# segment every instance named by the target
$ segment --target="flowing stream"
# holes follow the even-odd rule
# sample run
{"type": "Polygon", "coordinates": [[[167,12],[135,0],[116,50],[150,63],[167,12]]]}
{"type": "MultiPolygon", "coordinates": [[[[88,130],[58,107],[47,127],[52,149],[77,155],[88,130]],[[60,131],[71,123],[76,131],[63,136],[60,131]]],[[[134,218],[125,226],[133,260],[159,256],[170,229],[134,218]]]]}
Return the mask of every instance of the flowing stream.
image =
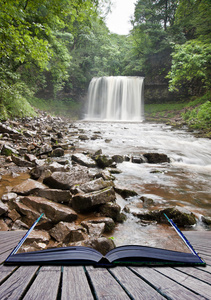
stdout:
{"type": "MultiPolygon", "coordinates": [[[[164,124],[157,124],[137,122],[93,122],[83,121],[77,124],[91,140],[87,141],[80,141],[79,149],[94,152],[102,148],[103,154],[112,155],[116,154],[132,156],[136,156],[148,152],[155,152],[167,154],[171,161],[170,163],[158,164],[151,164],[145,163],[139,164],[126,161],[116,166],[123,172],[119,174],[115,174],[115,184],[134,190],[140,195],[127,200],[118,197],[117,202],[123,207],[127,205],[131,206],[133,210],[143,208],[142,201],[139,200],[140,196],[144,196],[153,200],[153,209],[162,208],[177,205],[183,206],[197,215],[199,222],[190,229],[197,230],[207,230],[206,226],[200,221],[202,215],[207,216],[211,216],[211,187],[210,183],[211,175],[211,139],[195,138],[192,133],[182,130],[174,129],[164,124]],[[93,140],[91,138],[94,134],[98,134],[100,138],[93,140]]],[[[117,244],[134,243],[134,239],[138,243],[142,243],[147,240],[149,245],[154,245],[155,241],[157,246],[161,232],[166,232],[162,226],[153,224],[146,226],[140,225],[140,221],[131,215],[128,215],[127,221],[119,225],[116,231],[113,235],[117,244]],[[149,236],[153,239],[149,243],[149,236]]]]}

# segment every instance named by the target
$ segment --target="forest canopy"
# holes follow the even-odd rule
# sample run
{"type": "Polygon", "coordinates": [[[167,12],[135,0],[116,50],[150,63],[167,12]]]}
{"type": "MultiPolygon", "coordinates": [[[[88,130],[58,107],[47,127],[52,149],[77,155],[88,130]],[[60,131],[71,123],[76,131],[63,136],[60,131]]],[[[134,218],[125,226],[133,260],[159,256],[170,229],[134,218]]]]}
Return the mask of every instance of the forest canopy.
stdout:
{"type": "Polygon", "coordinates": [[[138,76],[144,76],[147,83],[154,84],[167,84],[172,95],[178,95],[175,99],[193,96],[202,96],[210,91],[211,35],[211,4],[209,0],[136,0],[134,15],[131,20],[133,27],[129,35],[122,35],[112,34],[107,27],[105,21],[106,14],[112,7],[112,1],[108,0],[59,0],[9,0],[1,2],[0,11],[0,115],[1,119],[16,115],[21,116],[33,114],[33,110],[28,102],[33,103],[32,99],[42,98],[47,103],[55,98],[62,106],[63,103],[76,104],[82,102],[91,78],[97,76],[115,76],[119,75],[138,76]]]}

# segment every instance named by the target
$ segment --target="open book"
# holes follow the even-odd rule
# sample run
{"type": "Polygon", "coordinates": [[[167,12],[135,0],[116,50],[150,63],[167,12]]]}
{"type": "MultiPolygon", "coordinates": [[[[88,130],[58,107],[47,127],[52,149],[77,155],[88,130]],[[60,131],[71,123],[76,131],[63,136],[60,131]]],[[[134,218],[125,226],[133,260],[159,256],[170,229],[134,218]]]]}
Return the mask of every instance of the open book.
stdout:
{"type": "Polygon", "coordinates": [[[168,220],[172,225],[186,244],[190,250],[190,253],[169,250],[145,246],[134,245],[120,246],[113,249],[104,256],[96,250],[91,248],[80,246],[76,246],[57,248],[25,253],[16,253],[23,243],[29,234],[41,217],[37,220],[5,261],[5,265],[28,265],[32,264],[41,265],[89,265],[111,267],[119,265],[193,265],[205,265],[205,263],[199,256],[182,233],[173,222],[166,216],[168,220]]]}

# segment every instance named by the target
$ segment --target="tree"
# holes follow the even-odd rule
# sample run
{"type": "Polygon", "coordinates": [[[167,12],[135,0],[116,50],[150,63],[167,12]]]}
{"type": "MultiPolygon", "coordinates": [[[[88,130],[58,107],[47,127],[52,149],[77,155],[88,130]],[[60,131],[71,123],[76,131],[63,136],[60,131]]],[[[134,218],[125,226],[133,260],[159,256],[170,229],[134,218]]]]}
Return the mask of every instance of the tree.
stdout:
{"type": "Polygon", "coordinates": [[[185,86],[187,91],[191,95],[198,95],[210,89],[211,85],[210,79],[211,73],[211,48],[210,44],[211,40],[210,30],[211,26],[211,6],[210,1],[206,0],[187,1],[181,0],[176,13],[176,18],[175,22],[181,29],[184,32],[186,39],[185,43],[173,45],[172,62],[172,66],[168,76],[170,80],[169,89],[173,91],[185,86]]]}
{"type": "Polygon", "coordinates": [[[67,70],[69,66],[71,58],[68,48],[70,42],[77,29],[75,26],[76,21],[81,26],[90,20],[92,16],[97,15],[98,1],[64,0],[59,1],[53,0],[39,0],[35,1],[21,0],[10,0],[6,1],[2,1],[0,8],[0,20],[1,24],[0,33],[0,86],[1,90],[0,99],[2,106],[9,100],[10,104],[15,98],[20,97],[27,90],[27,86],[32,90],[36,91],[39,87],[40,83],[44,84],[47,78],[51,77],[51,81],[55,94],[63,85],[65,80],[67,80],[68,74],[67,70]],[[32,73],[38,80],[38,84],[30,84],[35,82],[26,76],[26,73],[32,73]],[[17,94],[14,96],[15,86],[17,94]]]}

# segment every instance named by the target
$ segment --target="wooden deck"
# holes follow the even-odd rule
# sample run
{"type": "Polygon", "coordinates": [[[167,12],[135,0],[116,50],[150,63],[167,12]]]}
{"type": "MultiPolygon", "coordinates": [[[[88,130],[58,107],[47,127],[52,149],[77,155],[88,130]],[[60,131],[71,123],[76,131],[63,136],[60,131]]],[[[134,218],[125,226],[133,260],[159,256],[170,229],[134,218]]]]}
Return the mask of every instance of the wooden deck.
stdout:
{"type": "Polygon", "coordinates": [[[186,236],[207,264],[205,267],[118,267],[109,269],[80,266],[75,267],[71,266],[47,266],[43,267],[35,266],[22,266],[18,267],[6,266],[2,264],[11,251],[17,244],[24,233],[20,231],[14,232],[0,232],[0,293],[0,300],[7,299],[15,300],[22,299],[26,300],[31,299],[48,300],[72,300],[109,299],[113,300],[118,299],[124,300],[125,299],[179,299],[177,300],[211,299],[211,231],[201,232],[185,232],[186,236]]]}

